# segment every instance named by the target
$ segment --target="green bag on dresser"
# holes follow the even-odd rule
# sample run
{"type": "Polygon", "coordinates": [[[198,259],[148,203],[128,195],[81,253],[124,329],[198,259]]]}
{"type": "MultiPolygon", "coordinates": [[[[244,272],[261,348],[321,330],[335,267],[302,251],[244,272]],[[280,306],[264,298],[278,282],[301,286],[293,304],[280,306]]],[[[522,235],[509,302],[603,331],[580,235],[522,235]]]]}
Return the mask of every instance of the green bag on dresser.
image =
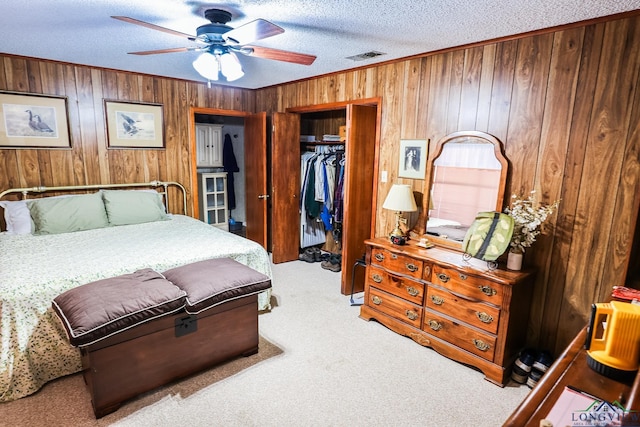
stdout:
{"type": "Polygon", "coordinates": [[[463,248],[465,255],[487,261],[495,261],[508,249],[513,232],[514,224],[513,218],[506,214],[498,212],[479,212],[467,232],[463,242],[463,248]]]}

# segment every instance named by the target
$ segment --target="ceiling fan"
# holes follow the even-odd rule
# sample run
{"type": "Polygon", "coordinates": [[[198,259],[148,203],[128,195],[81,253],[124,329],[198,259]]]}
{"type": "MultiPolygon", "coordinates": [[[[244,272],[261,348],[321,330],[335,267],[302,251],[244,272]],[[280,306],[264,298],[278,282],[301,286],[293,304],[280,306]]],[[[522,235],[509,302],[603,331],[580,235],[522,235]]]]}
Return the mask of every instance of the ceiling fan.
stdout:
{"type": "Polygon", "coordinates": [[[112,16],[112,18],[181,37],[197,43],[197,46],[165,49],[148,51],[128,52],[135,55],[146,55],[193,51],[199,51],[204,52],[192,63],[197,72],[209,80],[218,80],[221,73],[229,82],[242,77],[244,73],[235,53],[304,65],[311,65],[317,56],[257,46],[253,46],[248,44],[285,32],[283,28],[263,19],[258,19],[235,28],[226,24],[233,18],[230,12],[219,9],[207,9],[203,15],[211,22],[197,27],[195,36],[191,35],[125,16],[112,16]]]}

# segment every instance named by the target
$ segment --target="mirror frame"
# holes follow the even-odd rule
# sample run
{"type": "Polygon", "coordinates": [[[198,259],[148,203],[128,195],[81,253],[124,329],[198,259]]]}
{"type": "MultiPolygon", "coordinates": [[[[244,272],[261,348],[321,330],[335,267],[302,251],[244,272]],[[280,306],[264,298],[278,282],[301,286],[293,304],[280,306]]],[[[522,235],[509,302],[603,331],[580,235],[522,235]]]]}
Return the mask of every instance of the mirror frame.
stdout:
{"type": "Polygon", "coordinates": [[[445,144],[460,138],[479,138],[494,146],[494,153],[502,167],[499,184],[495,210],[499,212],[503,210],[504,195],[508,171],[508,161],[503,152],[503,145],[499,139],[492,135],[481,131],[456,131],[441,138],[437,143],[433,152],[433,156],[428,159],[427,172],[429,177],[428,184],[424,193],[421,216],[418,220],[419,226],[424,228],[417,231],[435,245],[462,251],[462,242],[452,240],[436,236],[426,234],[426,224],[428,219],[429,207],[429,200],[433,183],[433,166],[435,161],[441,154],[445,144]]]}

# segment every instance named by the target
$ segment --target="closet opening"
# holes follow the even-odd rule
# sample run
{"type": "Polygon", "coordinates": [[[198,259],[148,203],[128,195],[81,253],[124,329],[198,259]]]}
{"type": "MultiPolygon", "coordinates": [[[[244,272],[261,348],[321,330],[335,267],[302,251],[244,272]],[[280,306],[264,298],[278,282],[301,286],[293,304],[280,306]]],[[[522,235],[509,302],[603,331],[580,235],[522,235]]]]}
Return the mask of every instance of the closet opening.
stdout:
{"type": "Polygon", "coordinates": [[[245,237],[246,233],[246,204],[245,181],[246,173],[244,153],[245,149],[245,117],[194,113],[196,140],[196,161],[198,209],[198,219],[220,228],[245,237]]]}
{"type": "Polygon", "coordinates": [[[271,131],[271,201],[272,219],[271,223],[272,259],[274,263],[298,260],[318,263],[318,270],[322,267],[341,276],[341,293],[348,296],[353,288],[354,294],[364,289],[364,272],[359,269],[352,278],[353,265],[365,254],[364,241],[372,236],[375,222],[377,159],[379,148],[380,99],[372,99],[290,108],[284,113],[273,113],[271,131]],[[314,157],[318,163],[319,185],[311,185],[308,181],[310,170],[306,161],[314,157]],[[325,183],[331,184],[332,189],[325,189],[325,183]]]}
{"type": "Polygon", "coordinates": [[[321,268],[338,273],[342,268],[342,261],[344,209],[344,197],[346,125],[346,108],[334,110],[305,113],[300,115],[301,186],[300,209],[300,260],[308,262],[318,262],[321,268]]]}

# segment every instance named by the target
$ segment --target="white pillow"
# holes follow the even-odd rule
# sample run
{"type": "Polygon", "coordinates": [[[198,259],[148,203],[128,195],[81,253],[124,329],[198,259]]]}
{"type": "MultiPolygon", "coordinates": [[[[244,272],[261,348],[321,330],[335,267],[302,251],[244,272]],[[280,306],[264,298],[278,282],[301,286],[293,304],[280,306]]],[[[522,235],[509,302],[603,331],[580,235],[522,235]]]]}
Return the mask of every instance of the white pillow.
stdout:
{"type": "Polygon", "coordinates": [[[18,201],[0,201],[0,207],[4,208],[4,216],[6,224],[6,231],[10,234],[29,234],[33,232],[34,227],[27,204],[27,200],[20,200],[18,201]]]}

